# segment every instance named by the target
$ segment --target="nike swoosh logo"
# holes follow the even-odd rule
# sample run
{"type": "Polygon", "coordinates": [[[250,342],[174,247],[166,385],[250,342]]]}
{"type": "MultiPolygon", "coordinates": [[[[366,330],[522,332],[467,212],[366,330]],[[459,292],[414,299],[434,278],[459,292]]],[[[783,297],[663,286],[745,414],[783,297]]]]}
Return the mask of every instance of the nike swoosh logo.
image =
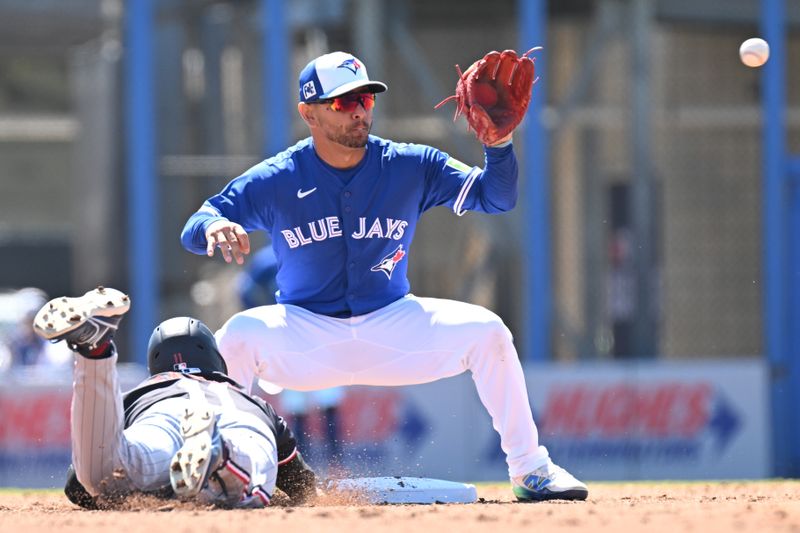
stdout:
{"type": "Polygon", "coordinates": [[[301,199],[309,195],[315,191],[316,191],[317,187],[315,187],[307,191],[303,191],[302,189],[298,189],[297,194],[297,198],[301,199]]]}

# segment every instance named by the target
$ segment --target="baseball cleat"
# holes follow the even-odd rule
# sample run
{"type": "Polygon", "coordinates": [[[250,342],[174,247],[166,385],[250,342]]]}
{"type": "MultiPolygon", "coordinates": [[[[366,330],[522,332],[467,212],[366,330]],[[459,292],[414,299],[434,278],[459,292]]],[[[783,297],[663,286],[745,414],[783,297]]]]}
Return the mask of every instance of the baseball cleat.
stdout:
{"type": "Polygon", "coordinates": [[[181,431],[184,442],[183,446],[175,453],[170,464],[170,481],[175,494],[180,498],[186,499],[196,497],[207,483],[209,474],[217,469],[223,461],[222,441],[216,426],[216,414],[208,405],[201,408],[187,408],[181,420],[181,431]]]}
{"type": "Polygon", "coordinates": [[[71,349],[87,357],[98,356],[93,351],[111,341],[123,315],[130,309],[130,298],[118,290],[100,286],[79,297],[60,297],[51,300],[38,311],[33,322],[34,329],[38,335],[53,342],[66,341],[71,349]]]}
{"type": "Polygon", "coordinates": [[[512,478],[512,490],[519,501],[538,501],[558,499],[567,500],[585,500],[588,496],[588,489],[586,485],[578,480],[562,468],[555,464],[548,458],[547,463],[526,475],[512,478]]]}
{"type": "Polygon", "coordinates": [[[258,487],[249,492],[250,475],[229,458],[226,445],[216,426],[217,416],[212,408],[206,405],[201,408],[191,407],[186,409],[181,421],[181,432],[185,443],[175,454],[170,464],[170,482],[176,497],[183,499],[194,499],[202,503],[231,508],[236,507],[262,507],[269,504],[269,495],[258,487]]]}

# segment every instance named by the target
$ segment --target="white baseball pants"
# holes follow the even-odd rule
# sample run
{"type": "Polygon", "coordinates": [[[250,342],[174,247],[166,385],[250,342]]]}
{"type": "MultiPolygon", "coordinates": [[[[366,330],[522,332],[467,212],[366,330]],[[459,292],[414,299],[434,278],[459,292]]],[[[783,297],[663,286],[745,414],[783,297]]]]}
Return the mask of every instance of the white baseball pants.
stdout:
{"type": "MultiPolygon", "coordinates": [[[[191,387],[187,389],[192,398],[173,398],[160,401],[140,415],[131,426],[123,430],[124,418],[122,401],[116,369],[117,354],[108,359],[92,360],[76,355],[71,413],[72,460],[78,479],[92,496],[137,490],[150,491],[170,486],[169,471],[171,459],[183,444],[180,421],[187,405],[196,409],[198,399],[191,387]]],[[[228,445],[231,459],[250,475],[250,488],[258,486],[270,494],[274,493],[277,470],[277,449],[274,437],[266,424],[253,415],[240,411],[233,406],[233,401],[226,397],[227,389],[226,385],[214,383],[210,386],[220,398],[221,408],[216,408],[220,416],[216,425],[228,445]]],[[[187,379],[187,384],[200,385],[187,379]]]]}
{"type": "Polygon", "coordinates": [[[280,304],[254,308],[235,314],[216,334],[220,350],[226,361],[230,377],[249,388],[256,376],[281,387],[298,390],[312,390],[344,385],[398,386],[426,383],[470,370],[482,402],[493,420],[493,427],[500,434],[502,450],[506,453],[510,477],[525,475],[546,462],[549,454],[538,442],[538,432],[533,420],[522,369],[508,329],[497,315],[482,307],[460,302],[409,295],[383,308],[362,316],[340,319],[316,314],[297,306],[280,304]]]}

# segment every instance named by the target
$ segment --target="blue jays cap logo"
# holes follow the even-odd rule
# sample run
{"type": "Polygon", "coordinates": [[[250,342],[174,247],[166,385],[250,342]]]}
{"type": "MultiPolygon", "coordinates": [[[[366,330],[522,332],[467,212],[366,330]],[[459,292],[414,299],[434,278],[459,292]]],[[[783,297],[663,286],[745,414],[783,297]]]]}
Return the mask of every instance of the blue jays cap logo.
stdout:
{"type": "Polygon", "coordinates": [[[362,66],[356,58],[350,58],[343,61],[337,68],[344,68],[351,71],[355,75],[356,73],[362,66]]]}
{"type": "Polygon", "coordinates": [[[350,54],[343,52],[333,52],[321,56],[309,62],[301,72],[299,78],[299,98],[301,102],[309,102],[336,97],[360,88],[365,88],[374,93],[386,91],[387,87],[384,83],[369,79],[365,64],[350,54]]]}
{"type": "Polygon", "coordinates": [[[403,249],[403,245],[401,244],[392,252],[386,255],[377,265],[373,266],[370,270],[374,272],[383,272],[390,279],[397,264],[405,257],[406,253],[403,249]]]}

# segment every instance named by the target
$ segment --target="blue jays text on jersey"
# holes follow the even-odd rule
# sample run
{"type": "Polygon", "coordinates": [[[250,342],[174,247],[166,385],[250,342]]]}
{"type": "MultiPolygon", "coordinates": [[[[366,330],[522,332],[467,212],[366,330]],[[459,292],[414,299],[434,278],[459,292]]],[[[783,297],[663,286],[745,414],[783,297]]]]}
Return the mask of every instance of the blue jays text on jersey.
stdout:
{"type": "MultiPolygon", "coordinates": [[[[342,237],[341,220],[335,216],[308,222],[307,228],[299,227],[280,230],[290,248],[294,248],[325,240],[326,238],[342,237]]],[[[384,222],[377,218],[369,224],[368,230],[366,217],[360,217],[357,225],[358,229],[349,236],[354,239],[373,238],[390,238],[396,240],[401,239],[409,222],[404,220],[395,220],[387,217],[384,222]]]]}
{"type": "Polygon", "coordinates": [[[498,148],[485,147],[485,169],[468,166],[429,146],[398,143],[370,135],[364,158],[355,168],[342,170],[331,167],[318,157],[310,137],[253,167],[232,181],[218,194],[212,197],[187,221],[181,237],[183,246],[195,254],[206,254],[205,231],[210,224],[222,218],[238,223],[247,231],[264,230],[271,234],[278,265],[278,303],[298,305],[316,313],[337,317],[356,316],[376,310],[408,294],[407,258],[418,219],[429,208],[446,204],[460,216],[469,209],[495,214],[513,208],[517,198],[517,162],[511,145],[498,148]]]}

